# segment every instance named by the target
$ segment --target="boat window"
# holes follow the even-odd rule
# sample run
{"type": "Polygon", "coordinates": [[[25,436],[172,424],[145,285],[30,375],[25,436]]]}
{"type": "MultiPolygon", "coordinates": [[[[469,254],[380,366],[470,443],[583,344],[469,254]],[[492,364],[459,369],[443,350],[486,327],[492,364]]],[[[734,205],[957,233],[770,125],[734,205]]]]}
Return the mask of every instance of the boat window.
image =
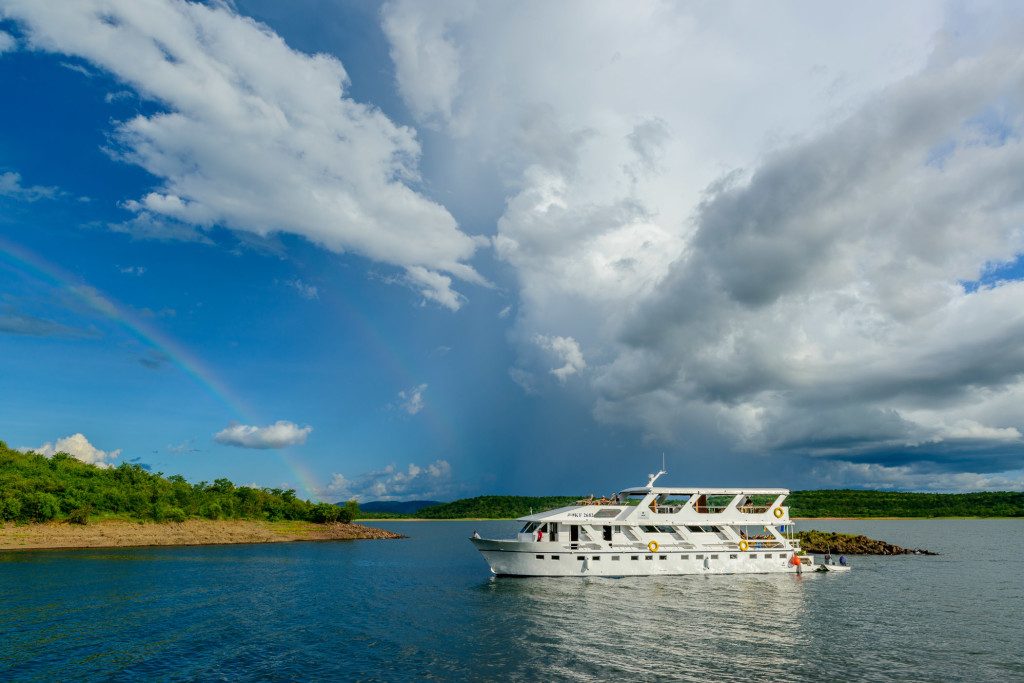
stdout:
{"type": "Polygon", "coordinates": [[[611,526],[605,526],[602,530],[603,536],[603,540],[608,541],[612,541],[612,533],[613,531],[611,526]]]}
{"type": "Polygon", "coordinates": [[[757,559],[758,556],[756,554],[752,554],[748,557],[753,560],[757,559]]]}
{"type": "Polygon", "coordinates": [[[704,555],[702,554],[697,554],[696,556],[695,554],[695,559],[700,560],[704,559],[704,555]]]}
{"type": "Polygon", "coordinates": [[[539,554],[535,556],[537,560],[538,559],[543,560],[545,555],[539,554]]]}
{"type": "Polygon", "coordinates": [[[772,559],[772,555],[770,554],[765,554],[764,559],[772,559]]]}
{"type": "Polygon", "coordinates": [[[707,495],[701,494],[694,503],[694,508],[696,512],[710,514],[719,513],[725,510],[734,497],[733,495],[707,495]]]}
{"type": "Polygon", "coordinates": [[[583,556],[577,556],[577,560],[581,561],[585,561],[587,557],[583,556]]]}
{"type": "Polygon", "coordinates": [[[620,512],[619,508],[605,508],[599,510],[594,514],[594,518],[612,518],[617,517],[620,512]]]}
{"type": "Polygon", "coordinates": [[[776,494],[756,494],[752,495],[748,495],[738,501],[738,508],[741,512],[751,514],[759,514],[767,512],[772,506],[781,496],[776,494]]]}
{"type": "Polygon", "coordinates": [[[645,560],[653,560],[653,555],[646,555],[645,558],[645,560]]]}
{"type": "Polygon", "coordinates": [[[657,527],[648,525],[642,525],[641,530],[647,533],[657,533],[658,531],[657,527]]]}
{"type": "Polygon", "coordinates": [[[561,556],[557,555],[551,555],[550,559],[553,560],[559,560],[561,556]]]}
{"type": "Polygon", "coordinates": [[[690,556],[686,555],[681,555],[680,558],[682,560],[688,560],[690,556]]]}
{"type": "Polygon", "coordinates": [[[718,533],[720,529],[716,526],[693,526],[687,525],[686,528],[689,531],[695,533],[718,533]]]}
{"type": "Polygon", "coordinates": [[[621,559],[621,557],[616,555],[617,556],[612,556],[611,559],[613,561],[620,561],[621,559]]]}
{"type": "Polygon", "coordinates": [[[660,525],[655,528],[662,533],[666,533],[670,534],[675,532],[675,528],[671,526],[665,525],[660,525]]]}
{"type": "Polygon", "coordinates": [[[667,560],[667,556],[665,555],[659,555],[659,560],[667,560]]]}
{"type": "Polygon", "coordinates": [[[731,559],[737,559],[739,555],[735,554],[730,554],[729,557],[731,559]]]}
{"type": "Polygon", "coordinates": [[[642,492],[633,492],[625,495],[621,494],[618,497],[621,501],[627,505],[631,505],[636,506],[648,495],[646,491],[642,492]]]}
{"type": "Polygon", "coordinates": [[[596,561],[600,561],[602,557],[598,556],[592,556],[592,560],[596,561]]]}
{"type": "Polygon", "coordinates": [[[716,554],[712,554],[711,556],[710,554],[710,559],[719,559],[719,556],[716,554]]]}
{"type": "Polygon", "coordinates": [[[536,530],[540,523],[534,522],[530,522],[525,525],[522,529],[520,533],[530,533],[536,530]]]}
{"type": "Polygon", "coordinates": [[[631,556],[631,560],[637,561],[639,560],[639,556],[633,555],[635,556],[631,556]]]}

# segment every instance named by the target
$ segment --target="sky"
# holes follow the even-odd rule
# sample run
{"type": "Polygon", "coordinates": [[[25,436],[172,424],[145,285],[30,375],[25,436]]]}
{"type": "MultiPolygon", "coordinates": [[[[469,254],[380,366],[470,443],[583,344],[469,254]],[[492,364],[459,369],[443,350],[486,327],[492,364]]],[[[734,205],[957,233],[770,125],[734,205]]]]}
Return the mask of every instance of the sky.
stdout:
{"type": "Polygon", "coordinates": [[[1018,3],[463,2],[81,0],[75,3],[0,0],[0,438],[12,447],[59,452],[105,466],[133,463],[190,479],[289,488],[316,500],[449,499],[478,494],[600,494],[639,484],[666,459],[668,484],[941,491],[1024,490],[1024,9],[1018,3]]]}

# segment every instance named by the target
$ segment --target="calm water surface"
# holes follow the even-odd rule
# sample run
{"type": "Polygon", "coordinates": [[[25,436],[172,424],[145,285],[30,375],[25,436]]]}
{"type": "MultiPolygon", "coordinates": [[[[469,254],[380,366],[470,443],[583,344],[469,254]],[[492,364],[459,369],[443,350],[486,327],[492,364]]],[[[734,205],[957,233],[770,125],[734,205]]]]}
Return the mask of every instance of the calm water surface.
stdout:
{"type": "Polygon", "coordinates": [[[939,557],[854,558],[854,571],[844,575],[668,577],[615,579],[495,579],[466,538],[475,528],[485,535],[513,532],[514,523],[379,523],[410,536],[408,540],[180,548],[0,553],[0,680],[588,680],[992,680],[1024,680],[1024,520],[944,520],[940,521],[804,522],[801,527],[857,532],[900,544],[937,550],[939,557]]]}

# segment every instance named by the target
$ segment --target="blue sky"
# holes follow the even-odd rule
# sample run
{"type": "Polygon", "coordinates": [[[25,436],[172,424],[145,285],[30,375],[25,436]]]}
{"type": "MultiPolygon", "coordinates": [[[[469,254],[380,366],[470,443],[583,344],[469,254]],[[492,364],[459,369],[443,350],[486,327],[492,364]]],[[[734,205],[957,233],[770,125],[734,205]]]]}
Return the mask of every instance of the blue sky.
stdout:
{"type": "Polygon", "coordinates": [[[621,6],[325,3],[86,2],[67,8],[4,0],[0,13],[0,436],[11,446],[70,452],[94,463],[137,462],[196,480],[224,477],[323,498],[448,498],[481,493],[605,492],[641,481],[665,452],[673,480],[700,483],[960,490],[1024,488],[1024,276],[1022,272],[1021,17],[1013,5],[967,6],[928,3],[803,11],[798,4],[741,12],[735,7],[652,3],[625,15],[621,6]]]}

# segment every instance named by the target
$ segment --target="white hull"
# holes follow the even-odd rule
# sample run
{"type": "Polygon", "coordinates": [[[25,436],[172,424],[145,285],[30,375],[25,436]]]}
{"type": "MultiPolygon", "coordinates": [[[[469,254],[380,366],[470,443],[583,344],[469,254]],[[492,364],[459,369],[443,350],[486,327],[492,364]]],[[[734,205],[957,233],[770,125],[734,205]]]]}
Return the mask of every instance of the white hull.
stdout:
{"type": "Polygon", "coordinates": [[[589,551],[585,552],[541,549],[542,544],[501,543],[506,546],[519,545],[528,547],[524,549],[496,548],[496,542],[472,539],[489,565],[493,574],[505,576],[604,576],[611,577],[665,575],[705,575],[794,573],[815,571],[812,558],[802,557],[802,564],[799,569],[790,563],[791,552],[752,553],[726,552],[701,553],[672,551],[646,552],[589,551]]]}

